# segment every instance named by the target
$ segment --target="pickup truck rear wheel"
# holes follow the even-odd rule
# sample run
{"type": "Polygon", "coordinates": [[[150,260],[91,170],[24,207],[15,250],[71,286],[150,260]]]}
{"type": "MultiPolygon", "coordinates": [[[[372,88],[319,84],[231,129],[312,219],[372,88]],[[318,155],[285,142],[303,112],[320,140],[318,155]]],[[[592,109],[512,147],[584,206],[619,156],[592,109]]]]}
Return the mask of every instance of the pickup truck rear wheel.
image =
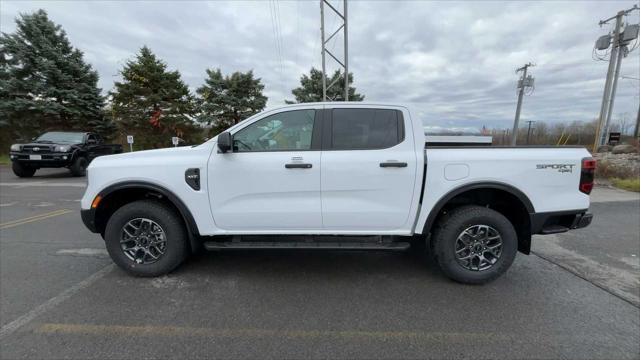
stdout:
{"type": "Polygon", "coordinates": [[[142,200],[130,203],[118,209],[110,218],[106,226],[105,237],[107,250],[114,262],[125,271],[136,276],[151,277],[167,274],[183,262],[187,255],[187,236],[184,225],[180,217],[171,209],[159,202],[150,200],[142,200]]]}
{"type": "Polygon", "coordinates": [[[453,210],[438,223],[433,235],[433,249],[436,261],[446,276],[458,282],[472,284],[482,284],[492,281],[504,273],[511,265],[515,258],[517,251],[517,237],[514,227],[506,217],[494,210],[478,206],[463,206],[453,210]]]}
{"type": "Polygon", "coordinates": [[[85,157],[79,156],[74,159],[74,160],[72,164],[69,169],[70,169],[72,175],[78,177],[87,175],[86,174],[86,169],[88,165],[88,161],[85,157]]]}
{"type": "Polygon", "coordinates": [[[36,170],[36,168],[31,167],[27,165],[22,164],[18,162],[13,162],[12,165],[12,169],[15,175],[19,177],[31,177],[35,174],[36,170]]]}

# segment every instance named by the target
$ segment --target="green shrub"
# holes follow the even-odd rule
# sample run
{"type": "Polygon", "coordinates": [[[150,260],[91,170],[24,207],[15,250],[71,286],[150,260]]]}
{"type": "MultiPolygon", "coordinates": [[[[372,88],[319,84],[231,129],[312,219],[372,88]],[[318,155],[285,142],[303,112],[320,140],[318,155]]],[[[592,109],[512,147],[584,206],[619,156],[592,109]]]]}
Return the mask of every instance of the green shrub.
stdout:
{"type": "Polygon", "coordinates": [[[615,178],[611,179],[613,185],[619,188],[627,190],[636,192],[640,192],[640,178],[636,177],[637,178],[623,179],[615,178]]]}

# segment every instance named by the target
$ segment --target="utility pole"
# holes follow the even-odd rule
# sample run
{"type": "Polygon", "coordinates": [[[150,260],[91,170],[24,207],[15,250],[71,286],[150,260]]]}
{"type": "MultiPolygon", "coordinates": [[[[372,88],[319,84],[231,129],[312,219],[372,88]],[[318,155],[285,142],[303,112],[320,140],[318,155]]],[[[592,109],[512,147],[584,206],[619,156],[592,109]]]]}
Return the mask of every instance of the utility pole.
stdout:
{"type": "Polygon", "coordinates": [[[638,139],[639,137],[640,119],[640,103],[639,105],[637,116],[637,118],[634,130],[634,135],[633,135],[635,139],[638,139]]]}
{"type": "Polygon", "coordinates": [[[635,36],[621,32],[623,24],[623,18],[631,12],[640,9],[636,4],[632,8],[620,11],[614,16],[599,22],[600,27],[615,19],[615,27],[613,33],[612,42],[609,35],[602,36],[596,44],[598,50],[607,50],[610,42],[613,45],[610,56],[602,102],[598,120],[598,125],[594,142],[593,151],[595,152],[598,146],[606,143],[610,121],[612,113],[622,58],[628,54],[628,50],[626,46],[629,42],[637,37],[637,28],[627,26],[632,33],[635,29],[635,36]],[[598,43],[604,38],[604,46],[598,43]]]}
{"type": "Polygon", "coordinates": [[[320,0],[321,26],[322,58],[322,68],[323,80],[322,78],[323,90],[322,101],[333,100],[327,97],[327,90],[337,83],[340,79],[338,76],[332,83],[327,85],[326,81],[327,77],[326,70],[326,53],[337,62],[344,70],[344,78],[345,82],[344,89],[344,101],[348,101],[349,92],[348,65],[348,34],[347,5],[347,0],[343,0],[343,9],[342,13],[335,8],[328,0],[320,0]],[[326,4],[342,21],[342,24],[328,37],[325,36],[325,17],[324,8],[326,4]],[[331,39],[338,34],[342,30],[343,34],[344,44],[344,56],[341,62],[326,46],[331,39]]]}
{"type": "Polygon", "coordinates": [[[531,128],[532,123],[535,123],[535,121],[530,121],[532,120],[528,121],[527,120],[528,125],[527,136],[526,144],[528,145],[530,142],[530,137],[532,126],[531,128]]]}
{"type": "Polygon", "coordinates": [[[517,68],[516,73],[523,72],[522,76],[518,82],[518,90],[519,88],[517,106],[514,123],[513,130],[511,136],[511,145],[515,146],[517,141],[518,129],[522,103],[525,90],[525,88],[529,87],[533,87],[533,78],[529,75],[527,78],[527,72],[529,67],[535,66],[534,64],[529,63],[518,69],[517,68]]]}

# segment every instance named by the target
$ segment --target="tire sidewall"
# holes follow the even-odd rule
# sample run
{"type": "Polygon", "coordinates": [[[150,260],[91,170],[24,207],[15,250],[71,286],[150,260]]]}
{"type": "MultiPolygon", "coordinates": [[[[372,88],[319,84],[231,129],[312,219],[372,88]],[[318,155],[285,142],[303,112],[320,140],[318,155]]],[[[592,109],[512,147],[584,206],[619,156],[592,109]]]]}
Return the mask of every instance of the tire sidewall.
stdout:
{"type": "Polygon", "coordinates": [[[78,156],[74,161],[71,167],[71,171],[73,176],[78,176],[76,177],[85,176],[86,174],[86,169],[88,165],[88,161],[85,157],[81,156],[78,156]]]}
{"type": "Polygon", "coordinates": [[[439,240],[436,244],[436,253],[440,267],[444,271],[446,275],[455,280],[460,282],[474,284],[481,284],[492,280],[503,274],[512,264],[516,256],[518,244],[517,235],[513,226],[502,214],[487,208],[474,207],[472,212],[468,212],[469,216],[464,216],[462,211],[457,217],[455,215],[448,219],[448,225],[437,234],[439,240]],[[476,271],[468,270],[458,263],[455,254],[455,244],[458,236],[466,229],[475,225],[487,225],[492,227],[499,233],[502,238],[502,252],[499,259],[491,268],[481,271],[476,271]]]}
{"type": "Polygon", "coordinates": [[[14,161],[13,163],[12,161],[12,170],[16,176],[21,177],[31,177],[35,174],[36,170],[35,168],[27,165],[22,164],[18,162],[14,161]]]}
{"type": "Polygon", "coordinates": [[[180,219],[174,212],[163,205],[153,201],[138,201],[124,206],[116,211],[108,221],[105,233],[105,240],[107,251],[114,262],[122,269],[133,275],[147,277],[163,275],[175,269],[186,258],[186,236],[184,227],[180,219]],[[166,251],[156,262],[149,264],[139,264],[127,257],[120,247],[121,232],[124,225],[129,221],[136,218],[147,218],[157,223],[164,230],[166,238],[166,251]]]}

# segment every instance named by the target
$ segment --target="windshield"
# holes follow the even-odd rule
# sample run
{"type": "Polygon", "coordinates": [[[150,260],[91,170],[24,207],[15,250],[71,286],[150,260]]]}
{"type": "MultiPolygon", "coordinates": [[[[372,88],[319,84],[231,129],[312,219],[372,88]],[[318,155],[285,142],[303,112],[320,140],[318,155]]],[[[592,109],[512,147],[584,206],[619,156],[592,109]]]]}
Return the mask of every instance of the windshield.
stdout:
{"type": "Polygon", "coordinates": [[[77,144],[83,142],[84,133],[72,132],[47,132],[36,139],[35,142],[40,142],[63,143],[77,144]]]}

